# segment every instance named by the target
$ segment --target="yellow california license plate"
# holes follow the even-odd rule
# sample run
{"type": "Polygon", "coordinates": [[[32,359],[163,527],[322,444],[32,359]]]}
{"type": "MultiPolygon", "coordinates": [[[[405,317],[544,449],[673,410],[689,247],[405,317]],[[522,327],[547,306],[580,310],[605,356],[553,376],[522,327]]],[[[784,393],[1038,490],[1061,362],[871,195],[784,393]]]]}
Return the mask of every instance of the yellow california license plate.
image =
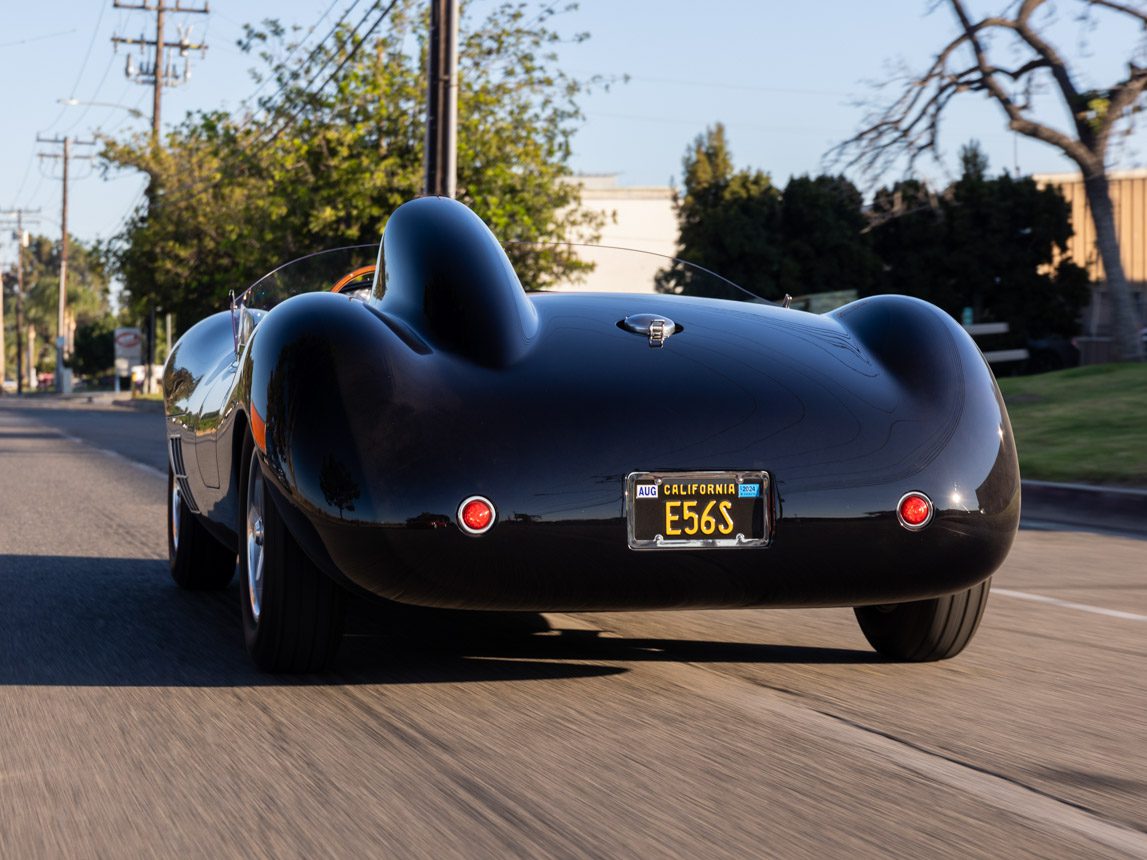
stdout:
{"type": "Polygon", "coordinates": [[[716,471],[712,472],[633,472],[626,478],[626,505],[629,545],[633,549],[708,548],[747,548],[767,545],[769,532],[769,474],[762,471],[716,471]]]}

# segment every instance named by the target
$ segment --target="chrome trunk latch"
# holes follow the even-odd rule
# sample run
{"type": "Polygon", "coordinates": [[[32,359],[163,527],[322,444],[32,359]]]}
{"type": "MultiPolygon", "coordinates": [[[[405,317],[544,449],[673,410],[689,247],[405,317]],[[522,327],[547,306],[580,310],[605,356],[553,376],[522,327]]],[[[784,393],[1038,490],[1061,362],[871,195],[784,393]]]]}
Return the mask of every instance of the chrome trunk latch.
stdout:
{"type": "Polygon", "coordinates": [[[622,328],[633,333],[647,336],[650,348],[661,348],[669,337],[678,332],[682,331],[682,327],[666,317],[652,314],[637,314],[627,316],[617,324],[622,328]]]}
{"type": "Polygon", "coordinates": [[[666,338],[672,331],[671,327],[667,332],[665,320],[660,319],[656,319],[649,325],[649,343],[651,347],[659,348],[663,346],[666,338]]]}

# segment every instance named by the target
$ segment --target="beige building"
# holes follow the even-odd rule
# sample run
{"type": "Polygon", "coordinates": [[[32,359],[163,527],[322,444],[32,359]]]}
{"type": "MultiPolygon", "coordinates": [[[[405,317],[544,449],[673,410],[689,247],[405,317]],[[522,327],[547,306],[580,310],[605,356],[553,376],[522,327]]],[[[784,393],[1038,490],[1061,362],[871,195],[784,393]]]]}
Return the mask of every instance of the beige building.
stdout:
{"type": "MultiPolygon", "coordinates": [[[[1033,177],[1039,185],[1058,187],[1070,206],[1074,234],[1068,244],[1068,256],[1076,263],[1086,269],[1092,281],[1091,301],[1084,314],[1081,343],[1084,361],[1108,359],[1111,330],[1111,305],[1104,282],[1103,267],[1097,250],[1094,225],[1080,174],[1041,174],[1033,177]]],[[[1124,271],[1133,291],[1133,298],[1140,321],[1144,321],[1147,308],[1147,169],[1114,172],[1108,175],[1124,271]]]]}
{"type": "Polygon", "coordinates": [[[618,186],[616,174],[589,174],[576,177],[582,188],[582,203],[585,208],[598,211],[606,216],[598,247],[579,249],[579,256],[594,264],[594,269],[574,287],[578,290],[620,292],[653,292],[655,275],[667,265],[665,258],[675,254],[678,231],[673,188],[657,186],[618,186]],[[613,247],[646,252],[642,254],[632,254],[609,250],[613,247]]]}

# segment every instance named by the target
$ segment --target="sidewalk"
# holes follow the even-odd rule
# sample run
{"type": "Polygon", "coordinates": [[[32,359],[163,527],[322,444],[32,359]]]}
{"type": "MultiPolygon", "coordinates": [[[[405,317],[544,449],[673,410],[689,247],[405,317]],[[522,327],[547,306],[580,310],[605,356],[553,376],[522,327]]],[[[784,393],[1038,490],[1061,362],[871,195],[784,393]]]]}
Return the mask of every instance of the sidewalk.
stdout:
{"type": "Polygon", "coordinates": [[[0,397],[0,405],[18,408],[127,410],[154,413],[162,413],[163,405],[161,400],[139,399],[133,398],[130,392],[94,391],[92,392],[80,392],[64,395],[52,393],[32,393],[21,396],[6,394],[0,397]]]}
{"type": "Polygon", "coordinates": [[[1033,528],[1050,527],[1074,527],[1105,532],[1114,532],[1147,538],[1147,489],[1024,480],[1022,484],[1022,525],[1033,528]]]}

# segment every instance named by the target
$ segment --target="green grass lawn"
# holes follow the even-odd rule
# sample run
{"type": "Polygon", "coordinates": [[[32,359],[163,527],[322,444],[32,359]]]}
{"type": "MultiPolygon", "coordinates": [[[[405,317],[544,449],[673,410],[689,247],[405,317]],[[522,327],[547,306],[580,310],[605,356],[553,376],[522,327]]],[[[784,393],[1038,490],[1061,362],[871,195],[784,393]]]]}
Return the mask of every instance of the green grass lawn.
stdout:
{"type": "Polygon", "coordinates": [[[1005,378],[999,381],[1016,435],[1022,477],[1029,479],[1088,482],[1147,486],[1147,364],[1111,364],[1090,366],[1034,376],[1005,378]]]}

